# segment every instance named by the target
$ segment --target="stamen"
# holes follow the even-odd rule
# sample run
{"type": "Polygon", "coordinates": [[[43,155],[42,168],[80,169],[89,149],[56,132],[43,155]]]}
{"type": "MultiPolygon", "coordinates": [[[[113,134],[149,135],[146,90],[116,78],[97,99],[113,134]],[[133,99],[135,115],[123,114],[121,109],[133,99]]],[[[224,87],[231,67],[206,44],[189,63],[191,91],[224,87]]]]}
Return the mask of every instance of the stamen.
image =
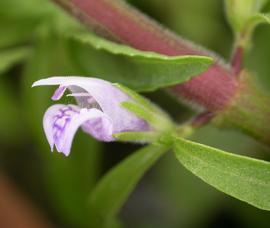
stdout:
{"type": "Polygon", "coordinates": [[[67,96],[70,97],[68,96],[73,97],[90,97],[92,96],[88,93],[71,93],[73,94],[69,94],[65,95],[67,96]]]}
{"type": "Polygon", "coordinates": [[[66,87],[65,86],[61,86],[61,84],[57,90],[56,88],[56,90],[51,98],[51,99],[55,101],[60,99],[63,95],[66,89],[66,87]]]}
{"type": "Polygon", "coordinates": [[[89,110],[87,108],[83,108],[80,110],[80,114],[85,113],[89,110]]]}

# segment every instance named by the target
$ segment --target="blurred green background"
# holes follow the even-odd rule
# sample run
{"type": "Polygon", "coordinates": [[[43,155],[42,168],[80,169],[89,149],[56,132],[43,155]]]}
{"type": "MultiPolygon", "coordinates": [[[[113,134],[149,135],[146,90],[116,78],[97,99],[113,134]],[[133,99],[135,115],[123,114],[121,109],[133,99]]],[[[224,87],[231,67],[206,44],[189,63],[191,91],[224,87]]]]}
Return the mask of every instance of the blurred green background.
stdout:
{"type": "MultiPolygon", "coordinates": [[[[51,153],[42,129],[42,117],[44,112],[51,103],[50,99],[53,89],[31,89],[31,85],[35,80],[52,75],[82,75],[84,71],[77,62],[73,53],[75,48],[78,55],[82,49],[61,36],[62,31],[70,28],[71,22],[58,7],[46,0],[1,0],[0,5],[0,159],[1,172],[8,176],[27,199],[31,201],[54,227],[91,227],[86,208],[86,200],[89,192],[100,177],[108,170],[140,146],[116,143],[104,144],[96,141],[79,131],[75,138],[71,154],[69,158],[57,153],[51,153]]],[[[269,227],[269,213],[252,207],[215,190],[188,172],[168,153],[147,173],[127,202],[119,216],[127,227],[156,227],[177,228],[175,227],[269,227]]],[[[223,1],[209,0],[149,0],[145,1],[131,0],[129,2],[177,33],[216,52],[228,61],[233,40],[232,33],[225,19],[223,1]]],[[[269,159],[268,150],[249,138],[236,132],[225,130],[221,130],[206,125],[193,136],[193,140],[226,150],[259,158],[269,159]]],[[[270,28],[263,24],[256,29],[253,45],[245,59],[245,67],[258,74],[258,78],[266,89],[270,90],[270,68],[269,64],[270,54],[270,28]]],[[[179,103],[172,97],[161,90],[146,95],[170,113],[178,121],[184,121],[194,113],[191,109],[179,103]]],[[[90,60],[80,59],[85,65],[90,60]]],[[[68,98],[62,102],[71,102],[68,98]]]]}

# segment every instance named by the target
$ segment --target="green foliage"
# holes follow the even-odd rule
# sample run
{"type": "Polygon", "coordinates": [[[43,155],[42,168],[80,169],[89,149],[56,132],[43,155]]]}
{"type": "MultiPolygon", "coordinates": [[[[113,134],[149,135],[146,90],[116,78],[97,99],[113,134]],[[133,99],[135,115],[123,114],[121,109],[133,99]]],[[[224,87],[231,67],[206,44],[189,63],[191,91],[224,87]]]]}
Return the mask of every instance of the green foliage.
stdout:
{"type": "Polygon", "coordinates": [[[269,190],[270,186],[270,163],[261,160],[253,159],[248,157],[232,154],[207,146],[185,140],[184,139],[176,138],[174,148],[176,157],[186,168],[206,182],[221,191],[236,198],[246,202],[256,207],[266,210],[270,210],[270,194],[269,190]]]}
{"type": "Polygon", "coordinates": [[[135,101],[143,107],[148,110],[162,116],[165,115],[167,119],[168,117],[168,115],[161,109],[156,105],[146,98],[142,96],[138,93],[129,88],[117,83],[113,84],[118,87],[120,89],[125,93],[127,94],[135,101]]]}
{"type": "Polygon", "coordinates": [[[169,127],[167,126],[172,126],[170,122],[164,118],[163,118],[159,116],[155,114],[157,113],[152,112],[139,104],[131,102],[123,102],[122,105],[125,108],[136,115],[137,116],[143,119],[147,122],[154,128],[158,130],[164,130],[169,127]]]}
{"type": "Polygon", "coordinates": [[[176,84],[189,80],[192,76],[196,76],[206,70],[212,62],[211,58],[200,56],[184,56],[170,57],[151,52],[140,51],[133,48],[115,43],[101,38],[89,33],[77,33],[72,33],[73,41],[73,48],[71,51],[75,63],[84,70],[83,75],[96,75],[104,79],[123,84],[138,91],[150,91],[158,88],[176,84]]]}
{"type": "Polygon", "coordinates": [[[246,25],[251,18],[260,11],[267,2],[269,0],[225,0],[226,10],[227,16],[230,23],[236,33],[238,32],[242,33],[246,26],[246,25]]]}
{"type": "Polygon", "coordinates": [[[0,22],[0,35],[1,33],[0,40],[0,48],[4,48],[13,46],[14,45],[21,44],[25,42],[30,40],[31,34],[33,34],[35,31],[37,27],[39,21],[35,19],[30,18],[28,19],[22,18],[24,19],[11,18],[13,19],[3,19],[0,17],[1,21],[0,22]]]}
{"type": "Polygon", "coordinates": [[[145,172],[150,168],[163,153],[167,151],[168,148],[166,146],[156,145],[150,145],[138,151],[133,154],[116,166],[103,177],[96,186],[90,196],[90,209],[92,213],[91,218],[92,222],[92,227],[111,227],[112,221],[128,197],[134,189],[136,185],[145,172]]]}
{"type": "Polygon", "coordinates": [[[255,27],[261,23],[265,23],[265,22],[269,23],[269,18],[268,14],[264,14],[260,13],[261,11],[268,1],[269,0],[225,0],[226,11],[228,20],[235,34],[238,43],[244,47],[248,45],[250,39],[255,27]]]}
{"type": "Polygon", "coordinates": [[[89,218],[89,214],[93,213],[88,208],[87,201],[90,191],[95,185],[100,169],[101,148],[98,142],[82,132],[79,132],[76,136],[75,142],[73,143],[72,152],[69,157],[65,157],[65,156],[56,152],[50,153],[48,146],[41,148],[39,152],[42,153],[44,169],[46,174],[45,179],[45,184],[47,192],[47,196],[50,201],[50,204],[61,220],[75,227],[89,227],[92,222],[89,218]]]}
{"type": "Polygon", "coordinates": [[[12,87],[8,84],[6,80],[4,79],[5,75],[0,75],[0,103],[2,107],[0,110],[0,145],[7,144],[11,141],[15,141],[19,143],[24,140],[22,137],[22,129],[18,129],[18,127],[20,123],[20,109],[18,100],[14,94],[14,91],[12,91],[12,87]]]}
{"type": "Polygon", "coordinates": [[[23,47],[21,48],[8,49],[6,50],[0,51],[0,74],[4,72],[14,65],[15,64],[20,62],[26,59],[29,55],[31,50],[28,48],[23,47]]]}
{"type": "Polygon", "coordinates": [[[143,119],[147,121],[151,124],[152,124],[154,128],[158,129],[159,128],[164,130],[164,129],[168,128],[173,127],[173,124],[170,117],[166,112],[146,98],[142,96],[136,92],[120,84],[115,83],[115,87],[116,86],[132,98],[135,102],[136,103],[126,102],[122,103],[123,108],[124,107],[135,114],[139,116],[143,119]]]}
{"type": "Polygon", "coordinates": [[[142,132],[124,132],[113,135],[117,140],[125,142],[129,141],[131,142],[148,143],[152,143],[161,142],[165,144],[169,141],[171,141],[170,134],[174,132],[176,128],[175,127],[173,122],[167,113],[166,113],[156,105],[150,101],[134,91],[120,84],[114,84],[134,100],[131,102],[123,102],[122,105],[126,109],[147,122],[151,127],[150,131],[142,132]]]}

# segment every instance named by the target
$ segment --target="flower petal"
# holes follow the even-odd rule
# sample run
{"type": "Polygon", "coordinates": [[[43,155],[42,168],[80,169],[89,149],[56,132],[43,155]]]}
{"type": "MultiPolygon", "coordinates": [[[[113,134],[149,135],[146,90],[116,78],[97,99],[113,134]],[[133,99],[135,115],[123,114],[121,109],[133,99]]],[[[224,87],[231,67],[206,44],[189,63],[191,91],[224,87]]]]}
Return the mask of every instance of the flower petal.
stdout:
{"type": "Polygon", "coordinates": [[[102,141],[112,141],[114,140],[112,136],[113,132],[113,127],[111,119],[104,113],[97,109],[81,109],[77,106],[73,105],[60,105],[52,105],[46,112],[44,116],[43,123],[45,133],[52,151],[54,146],[55,145],[58,152],[62,152],[67,156],[69,155],[73,139],[76,132],[81,125],[83,130],[91,135],[95,138],[102,141]]]}
{"type": "MultiPolygon", "coordinates": [[[[45,79],[40,80],[34,83],[33,86],[50,85],[61,85],[61,87],[66,87],[70,90],[75,93],[86,92],[90,94],[95,100],[98,104],[104,113],[112,119],[114,128],[114,133],[117,133],[125,131],[142,131],[149,130],[149,126],[144,121],[128,111],[121,106],[121,103],[125,101],[133,101],[130,97],[121,90],[116,87],[111,83],[100,79],[95,78],[83,77],[70,76],[66,77],[53,77],[45,79]]],[[[79,104],[86,101],[87,97],[76,97],[79,104]]]]}

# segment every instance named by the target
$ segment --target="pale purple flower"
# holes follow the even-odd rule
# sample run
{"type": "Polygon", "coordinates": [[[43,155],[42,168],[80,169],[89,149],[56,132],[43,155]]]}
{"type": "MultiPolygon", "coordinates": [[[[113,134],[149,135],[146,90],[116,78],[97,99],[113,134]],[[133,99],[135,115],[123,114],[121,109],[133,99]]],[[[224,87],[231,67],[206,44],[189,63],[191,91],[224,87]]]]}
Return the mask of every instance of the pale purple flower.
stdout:
{"type": "Polygon", "coordinates": [[[121,90],[109,82],[95,78],[70,76],[68,77],[52,77],[36,81],[32,86],[53,85],[59,85],[59,88],[55,92],[52,97],[53,100],[59,100],[68,88],[72,93],[67,95],[74,97],[79,105],[69,105],[59,104],[49,107],[44,116],[43,123],[44,130],[52,151],[55,145],[58,152],[62,152],[67,156],[70,152],[71,147],[74,136],[79,127],[82,127],[83,131],[91,135],[95,138],[101,141],[115,141],[113,134],[130,131],[145,131],[149,130],[149,125],[143,120],[139,118],[121,106],[121,102],[134,102],[130,97],[121,90]]]}

